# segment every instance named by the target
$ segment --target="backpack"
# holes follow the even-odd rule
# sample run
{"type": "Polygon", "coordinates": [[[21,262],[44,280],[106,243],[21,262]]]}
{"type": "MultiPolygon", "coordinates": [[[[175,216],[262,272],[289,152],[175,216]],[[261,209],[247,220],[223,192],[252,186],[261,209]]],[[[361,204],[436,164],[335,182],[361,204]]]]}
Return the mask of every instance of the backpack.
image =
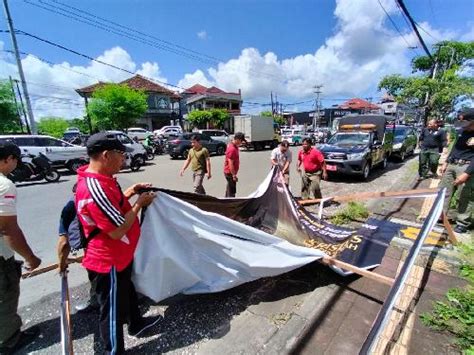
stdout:
{"type": "MultiPolygon", "coordinates": [[[[74,203],[69,206],[71,209],[70,213],[74,212],[74,217],[69,225],[67,229],[68,242],[70,246],[72,251],[77,251],[82,249],[86,249],[89,242],[93,238],[100,232],[100,228],[96,228],[88,235],[90,236],[86,237],[83,227],[78,217],[76,208],[74,203]],[[74,211],[71,210],[74,209],[74,211]]],[[[71,202],[69,200],[68,204],[71,202]]]]}

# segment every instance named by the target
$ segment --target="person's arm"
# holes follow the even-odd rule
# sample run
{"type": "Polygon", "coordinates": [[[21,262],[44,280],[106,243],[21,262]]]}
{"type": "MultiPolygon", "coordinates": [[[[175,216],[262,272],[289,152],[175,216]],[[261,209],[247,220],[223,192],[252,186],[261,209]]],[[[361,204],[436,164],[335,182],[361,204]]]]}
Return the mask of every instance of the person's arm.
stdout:
{"type": "Polygon", "coordinates": [[[188,152],[188,156],[181,170],[180,171],[180,176],[183,176],[185,171],[189,165],[191,161],[191,156],[188,152]]]}
{"type": "Polygon", "coordinates": [[[18,254],[25,259],[26,265],[25,264],[26,269],[30,271],[36,268],[40,265],[41,261],[33,252],[28,244],[22,231],[18,224],[16,215],[12,216],[0,216],[0,232],[3,236],[4,240],[9,247],[18,254]]]}
{"type": "Polygon", "coordinates": [[[284,165],[283,169],[283,173],[287,173],[289,172],[289,168],[292,161],[292,155],[291,151],[288,151],[288,157],[284,165]]]}
{"type": "Polygon", "coordinates": [[[71,249],[68,241],[68,236],[65,234],[61,234],[58,239],[57,247],[58,263],[58,267],[60,272],[62,272],[66,270],[68,265],[67,264],[67,259],[69,255],[71,249]]]}
{"type": "Polygon", "coordinates": [[[227,158],[228,162],[228,166],[231,173],[234,181],[237,181],[237,176],[234,165],[234,160],[230,158],[227,158]]]}
{"type": "Polygon", "coordinates": [[[124,216],[124,222],[120,225],[114,230],[108,233],[108,234],[112,239],[117,240],[122,238],[129,231],[138,215],[141,209],[150,205],[156,196],[154,192],[141,193],[131,210],[128,211],[124,216]]]}
{"type": "Polygon", "coordinates": [[[270,158],[272,166],[274,166],[278,165],[278,163],[276,159],[276,154],[273,150],[271,153],[271,157],[270,158]]]}
{"type": "Polygon", "coordinates": [[[138,183],[131,186],[127,189],[124,192],[124,196],[128,199],[129,199],[138,193],[143,189],[149,188],[153,186],[152,185],[151,183],[138,183]]]}
{"type": "Polygon", "coordinates": [[[211,163],[209,155],[208,157],[207,155],[206,162],[207,177],[209,180],[212,176],[211,171],[211,163]]]}
{"type": "Polygon", "coordinates": [[[299,172],[301,172],[301,163],[302,165],[301,150],[298,154],[297,170],[299,172]]]}

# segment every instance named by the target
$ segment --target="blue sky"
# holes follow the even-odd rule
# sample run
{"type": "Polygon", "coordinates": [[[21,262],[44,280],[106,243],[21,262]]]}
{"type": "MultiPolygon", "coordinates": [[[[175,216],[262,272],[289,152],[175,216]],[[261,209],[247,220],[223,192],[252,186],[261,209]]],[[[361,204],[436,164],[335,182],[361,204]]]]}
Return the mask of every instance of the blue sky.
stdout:
{"type": "MultiPolygon", "coordinates": [[[[9,0],[10,8],[16,28],[39,36],[108,62],[174,84],[189,86],[196,82],[215,84],[231,92],[242,88],[245,101],[268,101],[270,90],[276,91],[285,103],[312,99],[312,84],[323,84],[323,96],[326,104],[332,104],[329,98],[359,96],[377,96],[376,85],[381,76],[394,72],[409,72],[409,59],[421,50],[408,50],[405,40],[412,45],[419,45],[395,5],[395,0],[380,0],[406,38],[397,33],[382,11],[378,0],[305,1],[301,0],[181,1],[98,0],[94,1],[57,0],[9,0]],[[32,5],[44,6],[57,12],[62,3],[68,5],[215,58],[221,63],[204,63],[113,34],[32,5]]],[[[119,80],[125,78],[126,74],[92,64],[88,60],[24,36],[18,36],[20,50],[62,65],[75,66],[75,70],[90,75],[82,77],[56,66],[41,64],[31,58],[24,58],[25,70],[30,80],[51,85],[48,90],[32,86],[31,91],[45,93],[50,96],[77,99],[73,91],[67,92],[66,87],[75,87],[94,82],[94,78],[105,80],[119,80]]],[[[474,2],[470,0],[404,0],[414,19],[438,39],[448,38],[474,40],[474,2]]],[[[38,111],[50,112],[51,100],[36,98],[38,111]]],[[[0,49],[12,49],[8,34],[0,33],[0,49]]],[[[59,111],[77,112],[77,105],[61,102],[59,111]]],[[[0,74],[3,79],[15,68],[10,65],[3,65],[0,74]]],[[[0,52],[0,59],[6,63],[13,63],[11,56],[0,52]]],[[[420,32],[429,43],[435,41],[425,33],[420,32]]],[[[292,109],[311,108],[311,102],[292,109]]],[[[7,29],[3,17],[0,21],[0,29],[7,29]]]]}

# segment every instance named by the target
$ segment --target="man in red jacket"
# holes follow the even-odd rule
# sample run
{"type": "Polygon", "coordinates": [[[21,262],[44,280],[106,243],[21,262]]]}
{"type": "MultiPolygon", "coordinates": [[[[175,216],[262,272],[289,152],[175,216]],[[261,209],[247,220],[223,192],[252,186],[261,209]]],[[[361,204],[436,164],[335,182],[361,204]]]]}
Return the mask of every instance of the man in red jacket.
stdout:
{"type": "Polygon", "coordinates": [[[311,141],[308,137],[303,140],[302,149],[298,153],[297,171],[302,175],[301,198],[304,200],[310,198],[310,193],[312,193],[315,199],[322,198],[320,187],[321,176],[325,181],[327,178],[326,166],[323,154],[315,148],[311,147],[311,141]],[[304,171],[301,171],[301,165],[303,165],[304,171]]]}
{"type": "Polygon", "coordinates": [[[114,176],[121,168],[124,161],[126,148],[115,136],[102,132],[90,137],[87,143],[87,151],[90,158],[90,164],[81,168],[78,172],[78,180],[75,201],[77,213],[86,237],[90,236],[82,263],[86,269],[100,307],[99,327],[106,353],[111,354],[124,353],[123,324],[128,322],[128,334],[135,336],[156,323],[158,319],[146,319],[141,317],[139,312],[136,292],[131,277],[134,254],[140,234],[138,214],[142,208],[150,205],[155,197],[153,192],[139,192],[151,184],[135,184],[123,192],[114,176]],[[139,193],[140,195],[132,206],[128,199],[139,193]]]}
{"type": "Polygon", "coordinates": [[[244,134],[241,132],[236,132],[231,142],[227,146],[225,156],[224,169],[224,173],[227,183],[225,197],[235,197],[236,193],[236,188],[238,179],[237,174],[239,170],[240,165],[239,152],[239,148],[242,143],[246,142],[244,134]]]}

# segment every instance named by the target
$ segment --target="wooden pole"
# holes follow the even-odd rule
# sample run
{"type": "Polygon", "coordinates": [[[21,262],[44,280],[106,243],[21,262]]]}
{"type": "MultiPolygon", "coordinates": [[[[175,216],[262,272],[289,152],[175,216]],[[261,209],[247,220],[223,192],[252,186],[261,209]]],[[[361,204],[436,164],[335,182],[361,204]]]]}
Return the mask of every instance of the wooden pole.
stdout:
{"type": "MultiPolygon", "coordinates": [[[[22,274],[21,278],[24,279],[39,275],[53,270],[58,269],[59,265],[58,263],[54,263],[44,267],[33,270],[29,272],[26,272],[22,274]]],[[[72,258],[68,258],[67,263],[69,264],[76,263],[80,263],[82,260],[83,256],[79,256],[79,257],[72,258]]]]}
{"type": "Polygon", "coordinates": [[[443,210],[442,214],[442,218],[443,224],[445,228],[449,239],[453,245],[457,245],[458,243],[458,241],[455,235],[452,227],[449,221],[445,212],[443,210]]]}
{"type": "Polygon", "coordinates": [[[392,286],[394,282],[394,279],[381,275],[371,271],[359,268],[353,265],[349,264],[328,256],[326,256],[319,260],[323,264],[330,266],[330,265],[335,266],[340,268],[368,278],[373,280],[387,285],[392,286]]]}
{"type": "MultiPolygon", "coordinates": [[[[401,197],[407,195],[415,195],[432,194],[436,193],[439,189],[415,189],[411,190],[399,191],[375,192],[365,192],[354,194],[339,196],[335,196],[331,199],[335,202],[344,202],[356,200],[372,199],[377,198],[386,198],[401,197]]],[[[310,199],[306,200],[300,200],[299,203],[301,205],[306,205],[315,204],[321,202],[321,199],[310,199]]]]}

